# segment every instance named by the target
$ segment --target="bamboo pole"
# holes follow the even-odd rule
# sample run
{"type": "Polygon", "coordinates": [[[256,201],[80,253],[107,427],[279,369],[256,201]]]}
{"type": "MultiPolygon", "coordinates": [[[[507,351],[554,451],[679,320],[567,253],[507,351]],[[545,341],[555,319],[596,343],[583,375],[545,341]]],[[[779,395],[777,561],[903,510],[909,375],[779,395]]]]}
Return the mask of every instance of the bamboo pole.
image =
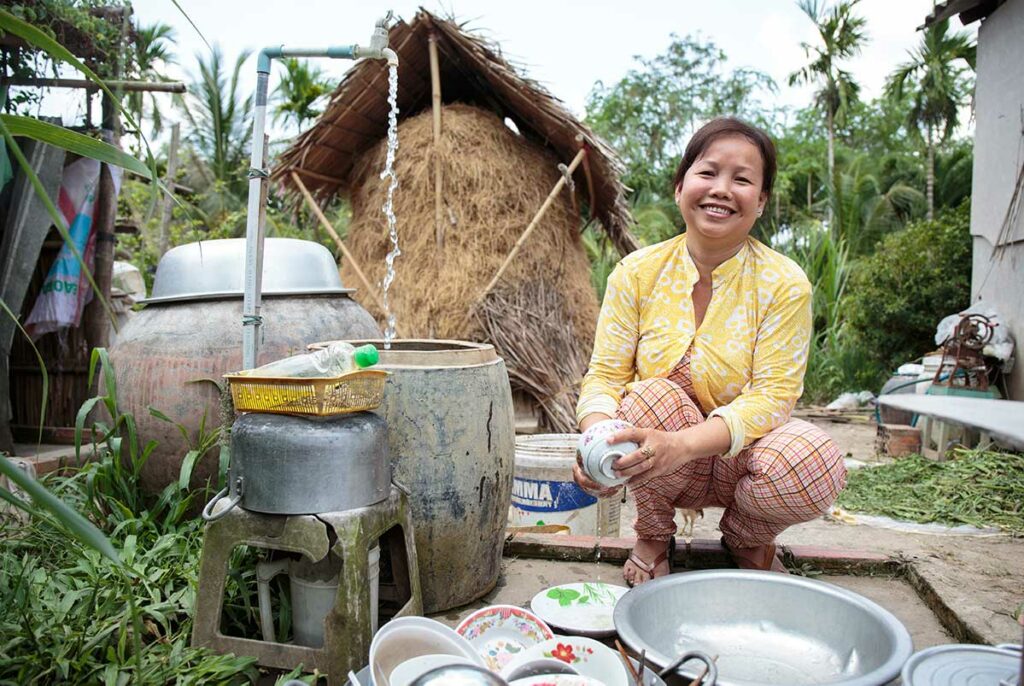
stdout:
{"type": "MultiPolygon", "coordinates": [[[[105,80],[104,82],[112,91],[137,92],[187,93],[187,88],[183,82],[158,82],[115,80],[105,80]]],[[[96,88],[96,83],[83,79],[17,77],[9,80],[10,85],[25,87],[52,88],[82,89],[91,91],[96,88]]]]}
{"type": "Polygon", "coordinates": [[[428,37],[428,45],[431,79],[433,122],[434,173],[435,191],[435,236],[438,249],[443,249],[444,243],[442,182],[442,172],[440,150],[442,100],[437,41],[437,34],[431,30],[428,37]]]}
{"type": "Polygon", "coordinates": [[[296,185],[314,214],[338,247],[345,259],[349,261],[355,272],[358,279],[383,313],[386,309],[379,293],[371,284],[360,267],[358,262],[349,251],[332,225],[320,208],[296,172],[292,171],[291,176],[293,181],[296,185]]]}
{"type": "Polygon", "coordinates": [[[595,216],[595,193],[592,173],[590,163],[590,149],[589,145],[584,144],[585,155],[583,161],[583,166],[587,183],[588,197],[588,206],[590,218],[595,216]]]}
{"type": "Polygon", "coordinates": [[[468,321],[476,307],[487,295],[493,288],[507,269],[565,185],[583,159],[587,151],[583,146],[573,159],[565,172],[559,179],[530,223],[521,235],[504,261],[490,281],[480,294],[473,302],[469,308],[463,320],[462,326],[468,321]]]}

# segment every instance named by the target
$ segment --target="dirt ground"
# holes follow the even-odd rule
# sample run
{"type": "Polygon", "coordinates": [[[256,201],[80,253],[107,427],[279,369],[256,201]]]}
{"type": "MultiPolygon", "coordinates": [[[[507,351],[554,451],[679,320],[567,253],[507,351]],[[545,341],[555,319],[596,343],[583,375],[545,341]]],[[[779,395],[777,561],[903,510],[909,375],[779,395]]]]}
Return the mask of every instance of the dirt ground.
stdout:
{"type": "MultiPolygon", "coordinates": [[[[828,516],[789,528],[778,539],[783,545],[808,545],[876,553],[911,562],[923,581],[935,591],[931,606],[945,606],[971,631],[987,643],[1021,643],[1022,630],[1013,617],[1024,605],[1024,539],[998,534],[968,535],[945,533],[918,533],[861,524],[852,524],[828,516]]],[[[874,462],[875,424],[856,422],[837,423],[821,419],[809,419],[829,433],[845,453],[854,460],[848,465],[855,468],[858,462],[874,462]]],[[[719,540],[718,521],[722,512],[717,509],[707,509],[703,519],[697,521],[693,534],[695,539],[719,540]]],[[[620,536],[633,536],[632,523],[636,510],[629,498],[621,511],[620,536]]]]}

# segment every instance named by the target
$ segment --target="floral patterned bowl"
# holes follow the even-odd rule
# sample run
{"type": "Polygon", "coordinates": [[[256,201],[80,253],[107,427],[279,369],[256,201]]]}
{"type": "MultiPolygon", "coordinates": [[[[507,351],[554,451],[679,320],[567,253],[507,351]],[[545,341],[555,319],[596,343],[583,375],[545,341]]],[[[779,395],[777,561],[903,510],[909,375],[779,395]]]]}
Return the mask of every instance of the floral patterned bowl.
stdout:
{"type": "MultiPolygon", "coordinates": [[[[584,637],[556,636],[526,650],[505,668],[505,674],[512,673],[518,666],[539,658],[553,658],[563,661],[577,671],[580,676],[595,680],[608,686],[628,686],[626,669],[617,653],[596,640],[584,637]]],[[[545,678],[553,678],[558,675],[549,675],[545,678]]]]}
{"type": "Polygon", "coordinates": [[[618,458],[635,451],[640,447],[636,443],[628,441],[611,445],[608,440],[613,433],[633,427],[629,423],[619,419],[609,419],[596,423],[588,428],[579,438],[578,447],[582,462],[583,471],[594,481],[608,487],[616,486],[625,482],[628,477],[617,477],[614,472],[614,463],[618,458]]]}
{"type": "Polygon", "coordinates": [[[488,668],[496,672],[501,672],[504,667],[527,648],[553,637],[553,633],[546,623],[530,611],[512,605],[493,605],[474,612],[465,618],[456,628],[456,632],[468,641],[478,653],[488,668]]]}

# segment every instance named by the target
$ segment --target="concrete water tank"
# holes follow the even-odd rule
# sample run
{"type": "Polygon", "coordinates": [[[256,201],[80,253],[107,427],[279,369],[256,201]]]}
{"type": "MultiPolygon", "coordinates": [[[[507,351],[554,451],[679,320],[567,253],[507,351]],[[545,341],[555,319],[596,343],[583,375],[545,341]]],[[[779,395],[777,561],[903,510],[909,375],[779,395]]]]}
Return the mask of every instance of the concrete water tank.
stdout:
{"type": "Polygon", "coordinates": [[[462,341],[432,340],[395,340],[387,351],[381,340],[352,342],[374,344],[380,351],[379,368],[390,372],[381,408],[374,410],[386,420],[394,483],[409,491],[424,609],[426,613],[438,612],[467,604],[489,593],[497,584],[511,496],[515,448],[514,417],[511,391],[505,364],[491,345],[462,341]]]}

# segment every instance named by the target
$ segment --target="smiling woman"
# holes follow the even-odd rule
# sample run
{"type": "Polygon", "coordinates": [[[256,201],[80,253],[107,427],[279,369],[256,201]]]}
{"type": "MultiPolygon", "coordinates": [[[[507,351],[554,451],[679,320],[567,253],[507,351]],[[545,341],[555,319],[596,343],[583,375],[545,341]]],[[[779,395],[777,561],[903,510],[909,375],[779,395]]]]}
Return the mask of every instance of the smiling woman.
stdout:
{"type": "MultiPolygon", "coordinates": [[[[770,195],[776,170],[775,147],[764,132],[732,117],[707,123],[690,141],[674,177],[675,199],[686,224],[686,233],[628,255],[609,277],[588,374],[583,381],[577,413],[581,431],[614,416],[634,425],[607,438],[609,445],[631,440],[641,447],[615,461],[616,474],[627,477],[637,505],[636,545],[623,573],[628,584],[640,583],[669,571],[675,508],[723,507],[723,541],[740,567],[786,571],[775,555],[774,537],[789,526],[825,513],[846,481],[842,457],[832,440],[818,428],[789,416],[801,392],[811,334],[811,288],[806,276],[794,262],[748,236],[770,195]]],[[[603,489],[577,469],[574,475],[581,488],[609,496],[615,489],[603,489]]]]}

